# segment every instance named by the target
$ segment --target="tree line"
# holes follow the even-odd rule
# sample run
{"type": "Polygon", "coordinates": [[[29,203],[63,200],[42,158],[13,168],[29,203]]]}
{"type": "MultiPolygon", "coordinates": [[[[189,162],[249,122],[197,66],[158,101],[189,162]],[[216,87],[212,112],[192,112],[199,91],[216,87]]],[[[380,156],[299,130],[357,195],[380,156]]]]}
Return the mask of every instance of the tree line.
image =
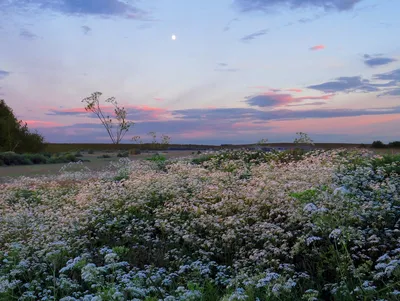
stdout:
{"type": "Polygon", "coordinates": [[[28,127],[27,123],[17,119],[13,111],[6,103],[2,98],[0,101],[0,152],[10,152],[8,151],[19,153],[36,153],[44,151],[47,144],[44,137],[36,131],[34,132],[30,131],[28,127]]]}

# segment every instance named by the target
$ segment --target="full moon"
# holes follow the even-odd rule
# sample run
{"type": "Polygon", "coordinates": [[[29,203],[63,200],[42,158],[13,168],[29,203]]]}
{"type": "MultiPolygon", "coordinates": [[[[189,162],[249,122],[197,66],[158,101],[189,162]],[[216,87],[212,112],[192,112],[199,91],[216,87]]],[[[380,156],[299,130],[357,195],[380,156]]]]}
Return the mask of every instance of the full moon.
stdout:
{"type": "Polygon", "coordinates": [[[176,35],[172,35],[171,38],[172,40],[176,40],[176,35]]]}

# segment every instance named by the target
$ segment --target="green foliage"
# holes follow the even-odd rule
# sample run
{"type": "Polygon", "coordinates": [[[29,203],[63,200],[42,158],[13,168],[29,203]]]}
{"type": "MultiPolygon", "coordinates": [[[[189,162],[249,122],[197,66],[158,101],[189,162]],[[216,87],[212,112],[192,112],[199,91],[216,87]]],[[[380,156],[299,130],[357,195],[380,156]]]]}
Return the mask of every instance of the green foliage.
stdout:
{"type": "Polygon", "coordinates": [[[111,158],[111,156],[107,154],[103,154],[97,157],[98,158],[111,158]]]}
{"type": "Polygon", "coordinates": [[[6,104],[4,100],[0,100],[0,151],[13,151],[19,153],[28,152],[32,153],[36,153],[40,152],[44,150],[46,146],[43,136],[36,132],[32,132],[28,129],[27,124],[17,120],[11,108],[6,104]]]}
{"type": "Polygon", "coordinates": [[[155,154],[151,157],[149,158],[144,159],[148,161],[159,162],[163,162],[167,160],[167,158],[161,154],[157,153],[155,154]]]}
{"type": "Polygon", "coordinates": [[[30,165],[34,163],[30,160],[30,159],[23,155],[15,153],[16,152],[2,152],[4,153],[0,153],[0,165],[4,166],[23,165],[30,165]]]}
{"type": "Polygon", "coordinates": [[[82,155],[81,151],[77,151],[74,155],[76,156],[74,157],[83,157],[83,153],[82,155]]]}
{"type": "Polygon", "coordinates": [[[88,152],[88,154],[94,154],[94,150],[93,149],[89,149],[88,152]]]}
{"type": "Polygon", "coordinates": [[[386,176],[390,176],[391,173],[396,173],[394,174],[400,175],[400,154],[395,154],[397,155],[383,155],[382,158],[377,158],[372,161],[372,165],[376,171],[379,167],[381,167],[385,170],[386,174],[386,176]]]}
{"type": "Polygon", "coordinates": [[[13,152],[4,152],[0,154],[0,166],[12,166],[21,165],[44,164],[48,164],[63,163],[76,162],[79,160],[75,156],[71,154],[67,154],[55,156],[50,156],[47,154],[30,154],[32,153],[24,154],[20,154],[13,152]]]}

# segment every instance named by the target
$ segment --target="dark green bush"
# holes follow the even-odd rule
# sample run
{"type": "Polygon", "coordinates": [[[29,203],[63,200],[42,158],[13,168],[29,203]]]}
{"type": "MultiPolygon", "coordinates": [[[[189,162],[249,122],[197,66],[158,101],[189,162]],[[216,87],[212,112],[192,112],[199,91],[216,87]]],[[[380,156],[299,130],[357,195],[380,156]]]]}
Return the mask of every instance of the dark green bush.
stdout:
{"type": "Polygon", "coordinates": [[[9,166],[18,165],[29,165],[34,164],[26,156],[12,152],[2,152],[4,153],[0,153],[0,161],[1,159],[3,165],[9,166]]]}
{"type": "Polygon", "coordinates": [[[373,148],[385,148],[386,146],[383,142],[378,140],[379,141],[374,141],[371,146],[373,148]]]}
{"type": "Polygon", "coordinates": [[[88,152],[88,154],[94,154],[94,150],[93,149],[89,149],[88,152]]]}
{"type": "Polygon", "coordinates": [[[372,162],[372,166],[376,169],[379,167],[383,167],[386,172],[388,177],[391,173],[395,173],[399,175],[400,175],[400,154],[395,154],[397,155],[385,155],[380,159],[374,159],[372,162]]]}
{"type": "Polygon", "coordinates": [[[394,142],[389,142],[388,145],[388,147],[399,148],[400,146],[400,141],[392,141],[394,142]]]}
{"type": "Polygon", "coordinates": [[[117,157],[129,157],[129,152],[125,151],[126,152],[119,152],[117,155],[117,157]]]}
{"type": "Polygon", "coordinates": [[[83,157],[83,153],[82,155],[81,151],[77,151],[74,155],[76,156],[74,157],[83,157]]]}
{"type": "Polygon", "coordinates": [[[34,164],[46,164],[48,162],[48,158],[41,154],[24,154],[23,156],[29,160],[34,164]]]}
{"type": "Polygon", "coordinates": [[[111,158],[111,156],[107,154],[103,154],[103,155],[96,157],[99,158],[111,158]]]}

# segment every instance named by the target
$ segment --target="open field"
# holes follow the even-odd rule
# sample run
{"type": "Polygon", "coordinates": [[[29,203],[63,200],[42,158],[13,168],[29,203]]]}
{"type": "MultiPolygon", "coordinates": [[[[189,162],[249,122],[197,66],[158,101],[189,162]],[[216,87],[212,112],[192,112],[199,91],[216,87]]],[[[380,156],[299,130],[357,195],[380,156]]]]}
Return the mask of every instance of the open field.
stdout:
{"type": "MultiPolygon", "coordinates": [[[[62,143],[52,143],[47,145],[46,151],[52,153],[85,150],[91,149],[96,151],[113,150],[123,150],[138,149],[142,150],[147,149],[154,149],[153,145],[148,143],[142,144],[108,144],[104,143],[92,144],[62,143]]],[[[184,144],[169,144],[167,148],[172,148],[178,150],[180,149],[185,150],[196,150],[215,149],[215,150],[223,148],[237,148],[250,147],[256,144],[249,144],[235,145],[231,144],[221,145],[206,145],[184,144]]],[[[345,148],[357,148],[363,145],[359,144],[336,143],[317,143],[314,145],[318,148],[326,149],[345,148]]],[[[270,146],[275,147],[293,147],[297,145],[293,143],[269,143],[270,146]]],[[[366,144],[367,148],[371,145],[366,144]]]]}
{"type": "MultiPolygon", "coordinates": [[[[56,164],[40,164],[30,165],[8,166],[4,167],[0,166],[0,184],[2,177],[33,176],[38,175],[45,175],[56,174],[59,172],[60,168],[66,165],[66,163],[60,163],[56,164]]],[[[120,159],[117,155],[117,153],[103,152],[98,152],[91,154],[83,153],[83,157],[77,158],[83,160],[87,159],[91,162],[84,162],[85,166],[94,171],[99,171],[104,169],[108,166],[110,162],[118,161],[120,159]],[[100,156],[104,154],[111,155],[111,158],[96,158],[100,156]]],[[[170,151],[166,152],[161,152],[165,157],[170,158],[174,158],[178,157],[191,155],[193,151],[170,151]]],[[[131,160],[139,160],[151,157],[154,153],[141,153],[143,154],[129,156],[131,160]]]]}
{"type": "Polygon", "coordinates": [[[94,171],[66,172],[45,177],[10,181],[0,186],[0,300],[49,300],[72,301],[80,300],[215,301],[368,300],[400,300],[400,157],[384,159],[365,150],[342,150],[270,153],[259,151],[233,151],[208,154],[171,161],[121,160],[115,169],[106,172],[94,171]]]}

